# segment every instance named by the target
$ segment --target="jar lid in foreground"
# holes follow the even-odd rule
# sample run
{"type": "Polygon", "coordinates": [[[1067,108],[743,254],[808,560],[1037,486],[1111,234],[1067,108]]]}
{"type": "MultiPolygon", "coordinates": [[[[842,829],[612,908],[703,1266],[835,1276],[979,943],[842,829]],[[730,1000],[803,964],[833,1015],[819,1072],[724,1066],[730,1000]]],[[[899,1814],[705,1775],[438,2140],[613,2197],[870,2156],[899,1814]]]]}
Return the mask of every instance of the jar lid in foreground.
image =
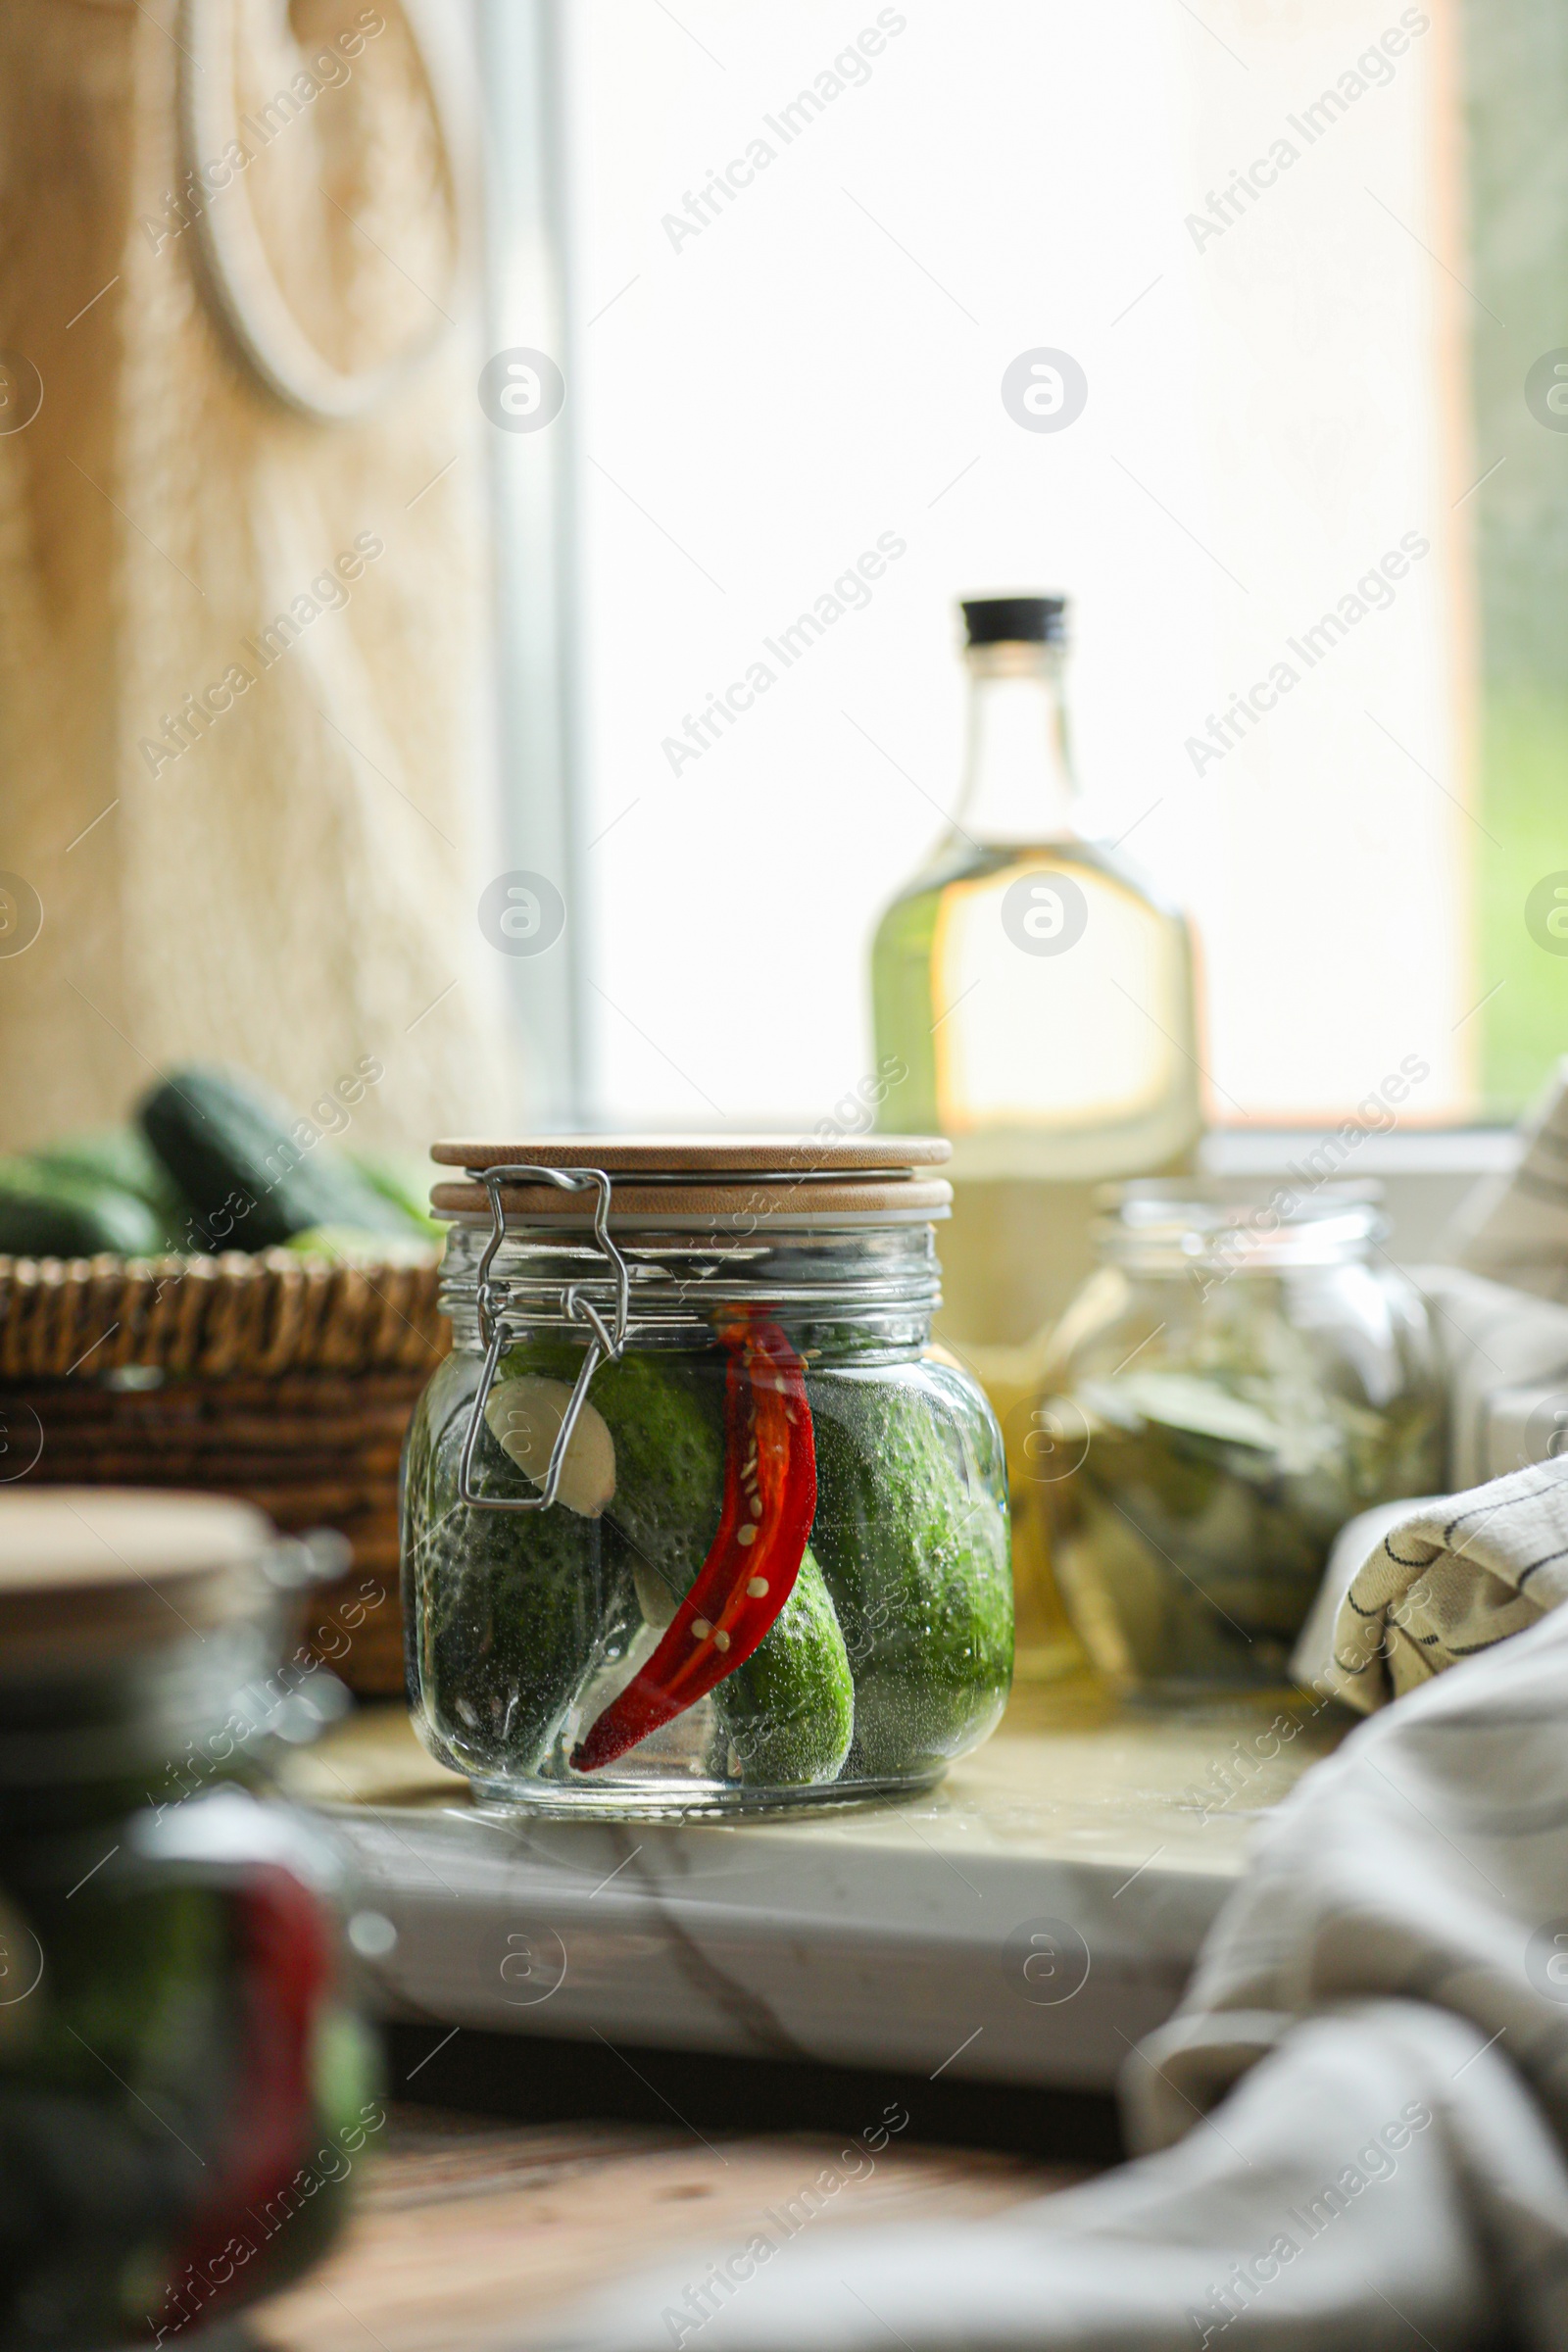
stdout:
{"type": "Polygon", "coordinates": [[[263,1568],[278,1540],[268,1518],[247,1504],[215,1496],[62,1486],[0,1494],[0,1680],[31,1678],[35,1674],[100,1670],[257,1613],[267,1591],[263,1568]]]}
{"type": "MultiPolygon", "coordinates": [[[[510,1165],[603,1171],[612,1181],[611,1222],[682,1225],[746,1222],[750,1225],[892,1224],[944,1218],[951,1208],[952,1188],[936,1171],[952,1154],[944,1137],[869,1135],[821,1139],[797,1135],[568,1136],[504,1141],[446,1140],[433,1145],[431,1158],[440,1166],[474,1171],[510,1165]]],[[[509,1217],[579,1223],[591,1222],[595,1201],[591,1194],[564,1192],[548,1183],[504,1185],[501,1201],[509,1217]]],[[[435,1214],[452,1216],[486,1212],[490,1203],[482,1181],[438,1181],[430,1195],[435,1214]]]]}

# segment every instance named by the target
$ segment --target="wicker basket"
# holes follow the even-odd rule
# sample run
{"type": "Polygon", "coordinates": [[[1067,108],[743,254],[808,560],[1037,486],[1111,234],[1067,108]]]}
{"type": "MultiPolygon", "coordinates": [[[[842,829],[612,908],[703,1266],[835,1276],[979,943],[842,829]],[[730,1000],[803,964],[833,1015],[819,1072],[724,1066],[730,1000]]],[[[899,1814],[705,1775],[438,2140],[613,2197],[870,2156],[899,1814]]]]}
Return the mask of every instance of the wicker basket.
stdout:
{"type": "Polygon", "coordinates": [[[435,1252],[409,1263],[349,1265],[276,1251],[193,1258],[0,1261],[0,1479],[185,1488],[222,1493],[254,1502],[287,1533],[322,1526],[340,1531],[354,1549],[350,1575],[313,1597],[305,1638],[363,1695],[387,1695],[403,1689],[397,1506],[399,1451],[414,1403],[450,1340],[438,1311],[435,1252]]]}

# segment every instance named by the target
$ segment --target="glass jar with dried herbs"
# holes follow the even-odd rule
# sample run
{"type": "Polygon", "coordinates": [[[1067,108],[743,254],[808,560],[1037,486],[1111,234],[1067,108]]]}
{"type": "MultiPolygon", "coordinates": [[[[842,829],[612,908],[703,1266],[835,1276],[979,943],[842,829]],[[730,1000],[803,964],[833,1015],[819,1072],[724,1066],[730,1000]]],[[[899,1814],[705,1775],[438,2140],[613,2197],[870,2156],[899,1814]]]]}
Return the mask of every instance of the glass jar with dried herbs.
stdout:
{"type": "Polygon", "coordinates": [[[1443,1407],[1436,1353],[1421,1295],[1378,1247],[1386,1229],[1366,1187],[1325,1185],[1306,1195],[1184,1181],[1123,1187],[1096,1234],[1102,1263],[1061,1321],[1031,1445],[1034,1496],[1049,1525],[1053,1569],[1074,1626],[1096,1667],[1124,1689],[1168,1696],[1281,1683],[1339,1528],[1372,1503],[1429,1493],[1442,1484],[1443,1407]]]}

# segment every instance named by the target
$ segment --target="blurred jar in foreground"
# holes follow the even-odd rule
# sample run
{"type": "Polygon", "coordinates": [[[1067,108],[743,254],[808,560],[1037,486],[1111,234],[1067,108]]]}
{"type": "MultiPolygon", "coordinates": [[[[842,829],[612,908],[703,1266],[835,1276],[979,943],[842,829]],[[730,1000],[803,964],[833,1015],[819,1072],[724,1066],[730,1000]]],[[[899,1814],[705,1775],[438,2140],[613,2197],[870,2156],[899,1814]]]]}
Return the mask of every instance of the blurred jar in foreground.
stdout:
{"type": "Polygon", "coordinates": [[[0,1495],[0,2341],[8,2347],[95,2347],[164,2341],[292,2280],[336,2234],[358,2155],[383,2120],[369,2041],[339,1987],[331,1852],[301,1819],[256,1793],[268,1747],[311,1735],[329,1677],[278,1667],[289,1590],[310,1577],[303,1545],[282,1543],[262,1515],[236,1501],[108,1490],[58,1489],[0,1495]]]}
{"type": "Polygon", "coordinates": [[[1324,1185],[1309,1195],[1172,1182],[1125,1186],[1096,1231],[1101,1263],[1059,1325],[1028,1452],[1030,1506],[1045,1516],[1054,1573],[1072,1621],[1096,1667],[1124,1688],[1171,1695],[1281,1683],[1339,1528],[1373,1502],[1435,1492],[1443,1480],[1443,1406],[1436,1355],[1420,1293],[1376,1248],[1386,1229],[1365,1187],[1324,1185]]]}

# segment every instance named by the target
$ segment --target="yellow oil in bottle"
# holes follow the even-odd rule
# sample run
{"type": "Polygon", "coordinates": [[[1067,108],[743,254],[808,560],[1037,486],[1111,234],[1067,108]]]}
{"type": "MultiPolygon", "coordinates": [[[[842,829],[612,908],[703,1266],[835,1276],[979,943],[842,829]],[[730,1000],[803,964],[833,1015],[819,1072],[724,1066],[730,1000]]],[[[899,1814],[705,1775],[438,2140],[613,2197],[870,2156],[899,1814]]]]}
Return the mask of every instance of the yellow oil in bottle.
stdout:
{"type": "Polygon", "coordinates": [[[1107,1181],[1188,1168],[1201,1127],[1193,950],[1187,922],[1116,855],[1076,831],[1064,707],[1065,602],[1057,597],[1007,597],[966,603],[968,708],[964,789],[951,828],[930,861],[883,914],[872,951],[876,1049],[908,1071],[881,1107],[885,1130],[946,1133],[953,1141],[954,1216],[941,1237],[945,1301],[937,1332],[984,1379],[1008,1440],[1022,1658],[1049,1659],[1065,1641],[1064,1621],[1051,1586],[1038,1490],[1049,1479],[1054,1440],[1037,1422],[1038,1382],[1051,1327],[1094,1265],[1090,1227],[1097,1189],[1107,1181]]]}

